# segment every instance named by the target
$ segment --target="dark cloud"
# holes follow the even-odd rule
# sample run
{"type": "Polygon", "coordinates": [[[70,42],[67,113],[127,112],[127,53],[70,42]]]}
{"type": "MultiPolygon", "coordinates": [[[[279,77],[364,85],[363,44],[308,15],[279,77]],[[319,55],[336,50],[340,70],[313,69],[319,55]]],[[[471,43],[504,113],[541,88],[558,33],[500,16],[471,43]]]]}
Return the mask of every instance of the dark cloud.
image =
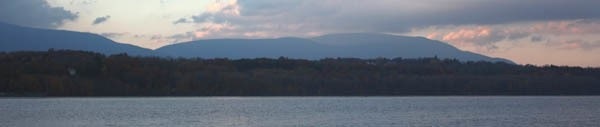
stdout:
{"type": "MultiPolygon", "coordinates": [[[[298,1],[291,1],[269,0],[261,0],[257,1],[247,0],[238,0],[238,5],[241,6],[240,14],[246,16],[263,16],[270,15],[272,16],[280,14],[283,12],[294,13],[299,14],[304,12],[297,13],[298,9],[304,8],[303,7],[308,2],[298,1]]],[[[235,9],[234,8],[234,6],[226,6],[222,9],[227,10],[235,9]]],[[[317,11],[321,12],[322,11],[327,8],[320,8],[316,6],[317,11]]],[[[308,10],[301,10],[310,13],[311,10],[306,9],[308,10]]],[[[317,2],[319,1],[309,1],[312,2],[317,2]]],[[[342,4],[344,3],[339,3],[342,4]]]]}
{"type": "Polygon", "coordinates": [[[188,23],[189,21],[185,18],[181,18],[173,22],[173,24],[188,23]]]}
{"type": "Polygon", "coordinates": [[[374,28],[384,31],[399,32],[413,28],[434,25],[465,25],[470,24],[485,25],[502,24],[518,22],[537,21],[563,20],[586,19],[595,19],[600,18],[600,11],[597,11],[597,5],[600,5],[600,1],[588,0],[503,0],[497,1],[491,0],[487,1],[483,0],[479,1],[465,0],[445,1],[447,0],[434,0],[427,3],[442,5],[435,8],[429,9],[425,8],[412,11],[399,12],[395,15],[394,12],[378,15],[372,15],[358,16],[362,19],[372,20],[374,28]]]}
{"type": "Polygon", "coordinates": [[[590,0],[504,0],[500,1],[478,1],[460,2],[452,4],[451,6],[457,6],[463,3],[465,7],[449,9],[445,12],[437,13],[426,13],[423,18],[419,20],[429,24],[495,24],[525,21],[563,20],[574,19],[600,18],[600,11],[597,11],[597,5],[600,5],[600,1],[590,0]],[[430,20],[432,19],[441,19],[439,20],[430,20]]]}
{"type": "Polygon", "coordinates": [[[44,0],[0,0],[0,21],[3,22],[25,26],[33,27],[48,28],[53,28],[62,25],[65,20],[73,20],[77,19],[79,14],[68,11],[61,7],[52,7],[44,0]]]}
{"type": "Polygon", "coordinates": [[[347,32],[407,32],[414,27],[424,27],[434,25],[454,25],[477,24],[481,25],[500,24],[529,21],[584,19],[593,19],[600,18],[600,11],[597,11],[597,5],[600,5],[600,1],[588,0],[532,0],[528,1],[516,0],[487,1],[459,0],[450,1],[446,0],[409,1],[389,0],[372,1],[352,0],[331,0],[327,1],[317,0],[287,1],[275,0],[239,0],[234,4],[224,5],[219,12],[206,12],[190,17],[195,23],[229,23],[247,31],[251,29],[258,29],[270,31],[303,31],[308,32],[312,30],[347,32]],[[303,26],[299,28],[289,29],[274,26],[288,26],[290,25],[303,26]]]}
{"type": "Polygon", "coordinates": [[[93,21],[92,25],[96,25],[107,21],[109,18],[110,20],[110,15],[106,15],[108,16],[98,17],[93,21]]]}

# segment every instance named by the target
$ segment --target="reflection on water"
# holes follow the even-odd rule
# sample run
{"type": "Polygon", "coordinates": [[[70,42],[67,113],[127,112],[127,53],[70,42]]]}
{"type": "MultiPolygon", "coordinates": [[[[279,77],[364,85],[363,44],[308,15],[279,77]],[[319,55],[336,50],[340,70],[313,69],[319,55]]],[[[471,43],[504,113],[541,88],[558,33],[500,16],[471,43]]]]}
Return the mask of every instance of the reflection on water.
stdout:
{"type": "Polygon", "coordinates": [[[371,126],[377,127],[396,126],[495,126],[506,127],[525,126],[529,127],[574,126],[600,126],[600,97],[593,96],[573,97],[491,97],[484,97],[233,97],[179,98],[4,98],[0,99],[0,126],[37,126],[41,127],[52,126],[58,127],[81,126],[204,126],[226,127],[253,126],[259,127],[304,126],[354,126],[358,127],[371,126]]]}

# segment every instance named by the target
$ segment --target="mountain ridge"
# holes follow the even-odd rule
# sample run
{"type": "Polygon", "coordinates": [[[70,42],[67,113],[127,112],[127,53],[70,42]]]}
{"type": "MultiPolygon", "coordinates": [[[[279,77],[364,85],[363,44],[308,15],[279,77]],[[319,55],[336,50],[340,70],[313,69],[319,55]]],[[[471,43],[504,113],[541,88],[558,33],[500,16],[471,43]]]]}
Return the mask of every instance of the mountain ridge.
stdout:
{"type": "Polygon", "coordinates": [[[10,52],[13,51],[45,51],[49,49],[61,49],[80,50],[97,52],[105,54],[112,54],[125,53],[136,56],[182,57],[187,58],[199,57],[206,58],[229,58],[233,59],[250,58],[272,58],[285,57],[303,59],[316,59],[341,57],[370,59],[368,58],[414,58],[435,57],[453,59],[457,59],[463,61],[483,61],[515,63],[509,60],[501,58],[494,58],[479,54],[461,50],[453,46],[446,43],[421,37],[398,36],[394,35],[375,33],[348,33],[330,34],[309,38],[287,37],[264,39],[212,39],[191,41],[168,45],[152,50],[129,44],[119,43],[97,34],[73,31],[32,28],[9,24],[4,23],[0,23],[0,51],[10,52]]]}
{"type": "Polygon", "coordinates": [[[5,23],[0,23],[0,51],[45,51],[49,49],[62,49],[79,50],[92,51],[107,54],[127,53],[133,55],[145,56],[150,55],[159,55],[152,51],[152,50],[129,44],[119,43],[97,34],[82,32],[78,32],[63,30],[55,30],[24,27],[5,23]]]}
{"type": "Polygon", "coordinates": [[[259,58],[263,57],[270,58],[275,58],[281,56],[304,59],[314,59],[342,57],[361,58],[365,59],[382,57],[387,58],[414,58],[435,57],[451,59],[455,58],[464,61],[479,61],[504,62],[514,64],[512,61],[501,58],[494,58],[479,54],[461,50],[453,46],[446,43],[421,37],[413,37],[374,33],[344,33],[340,34],[329,34],[321,36],[309,38],[287,37],[264,39],[214,39],[200,40],[185,42],[164,46],[154,50],[164,54],[168,54],[173,57],[184,57],[189,58],[193,57],[214,58],[222,58],[224,57],[236,59],[243,58],[259,58]],[[298,44],[302,43],[305,45],[284,46],[276,44],[285,44],[290,42],[298,44]],[[261,53],[271,51],[271,55],[261,53]],[[278,48],[282,48],[286,51],[284,52],[278,48]]]}

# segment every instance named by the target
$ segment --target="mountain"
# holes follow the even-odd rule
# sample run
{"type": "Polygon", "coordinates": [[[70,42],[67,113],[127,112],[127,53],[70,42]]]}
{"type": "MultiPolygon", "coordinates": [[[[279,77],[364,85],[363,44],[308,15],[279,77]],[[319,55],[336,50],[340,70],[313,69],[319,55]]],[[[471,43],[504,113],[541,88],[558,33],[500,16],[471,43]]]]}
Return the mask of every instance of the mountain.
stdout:
{"type": "Polygon", "coordinates": [[[270,39],[221,39],[201,40],[170,45],[159,48],[154,51],[128,44],[118,43],[96,34],[58,30],[43,29],[23,27],[15,25],[0,23],[0,51],[46,51],[51,48],[56,49],[65,49],[91,51],[106,54],[126,53],[136,56],[161,56],[182,57],[191,58],[195,57],[210,58],[229,58],[233,59],[248,58],[276,58],[282,56],[291,58],[306,59],[318,59],[332,57],[371,58],[385,57],[386,58],[420,58],[425,57],[454,58],[464,61],[485,61],[514,63],[509,60],[498,58],[493,58],[471,52],[463,51],[445,43],[420,37],[412,37],[370,33],[331,34],[312,38],[295,38],[291,37],[270,39]]]}
{"type": "Polygon", "coordinates": [[[337,48],[342,49],[337,56],[346,57],[371,58],[380,57],[393,58],[397,57],[408,58],[436,57],[441,58],[448,58],[450,59],[455,58],[464,61],[485,61],[500,62],[513,63],[512,61],[500,58],[493,58],[479,54],[460,50],[453,46],[446,43],[421,37],[398,36],[394,35],[369,33],[346,33],[344,34],[332,34],[311,38],[313,40],[320,44],[337,47],[337,48]]]}
{"type": "Polygon", "coordinates": [[[329,47],[318,44],[311,40],[299,38],[279,38],[275,39],[222,39],[202,40],[182,43],[161,47],[155,51],[175,57],[189,57],[218,58],[225,58],[225,57],[234,59],[245,58],[256,58],[260,57],[275,58],[282,56],[293,58],[316,59],[327,57],[334,57],[329,50],[329,47]]]}
{"type": "Polygon", "coordinates": [[[262,57],[275,58],[282,56],[291,58],[310,59],[318,59],[330,57],[374,58],[382,57],[389,58],[398,58],[396,57],[409,58],[436,57],[441,58],[455,58],[464,61],[487,61],[513,63],[512,61],[499,58],[493,58],[470,52],[460,50],[448,44],[442,42],[419,37],[413,37],[368,33],[352,33],[348,34],[333,34],[310,38],[292,38],[260,39],[221,39],[201,40],[181,43],[165,46],[154,51],[174,57],[182,57],[223,58],[225,57],[234,59],[245,58],[258,58],[262,57]]]}
{"type": "Polygon", "coordinates": [[[0,23],[0,51],[4,51],[8,52],[13,51],[46,51],[51,48],[56,49],[84,50],[107,54],[127,53],[131,55],[139,55],[141,56],[156,55],[152,50],[143,48],[128,44],[118,43],[99,35],[95,34],[60,30],[55,30],[32,28],[18,26],[10,24],[0,23]]]}

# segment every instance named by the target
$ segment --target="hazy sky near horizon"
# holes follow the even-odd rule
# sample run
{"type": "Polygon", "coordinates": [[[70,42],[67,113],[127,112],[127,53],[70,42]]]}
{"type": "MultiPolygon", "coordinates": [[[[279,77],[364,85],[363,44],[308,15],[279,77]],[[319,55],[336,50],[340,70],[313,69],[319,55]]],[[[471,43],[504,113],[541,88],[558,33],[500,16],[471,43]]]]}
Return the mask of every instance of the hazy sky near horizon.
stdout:
{"type": "Polygon", "coordinates": [[[0,0],[0,21],[24,26],[53,29],[60,29],[96,33],[119,42],[132,44],[153,49],[166,45],[193,40],[220,38],[256,38],[297,37],[310,37],[333,33],[375,32],[400,35],[421,36],[449,43],[461,49],[491,56],[507,58],[521,64],[595,66],[600,68],[600,11],[597,7],[600,1],[594,0],[415,0],[266,0],[0,0]]]}

